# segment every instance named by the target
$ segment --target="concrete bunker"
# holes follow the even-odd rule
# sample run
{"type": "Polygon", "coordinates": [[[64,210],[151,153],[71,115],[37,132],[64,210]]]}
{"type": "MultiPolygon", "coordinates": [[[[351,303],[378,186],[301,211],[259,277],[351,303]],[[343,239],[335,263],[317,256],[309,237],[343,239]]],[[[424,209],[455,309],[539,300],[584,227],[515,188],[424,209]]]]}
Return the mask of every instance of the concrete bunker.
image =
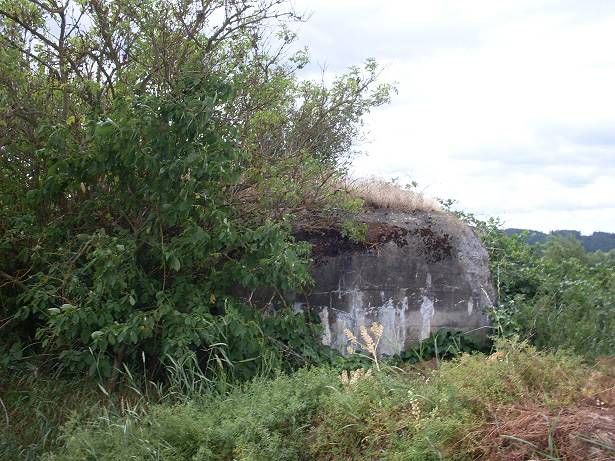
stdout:
{"type": "Polygon", "coordinates": [[[344,238],[334,229],[298,233],[297,237],[313,244],[313,258],[312,273],[315,283],[311,291],[297,297],[294,304],[295,309],[311,309],[317,312],[323,325],[323,343],[345,353],[347,341],[343,331],[347,328],[357,335],[360,326],[377,322],[383,325],[384,333],[379,348],[379,353],[389,355],[397,354],[440,329],[458,330],[484,336],[488,331],[487,311],[495,297],[489,272],[488,255],[480,240],[470,227],[448,214],[434,211],[401,212],[385,210],[374,210],[360,215],[359,220],[367,224],[367,237],[364,242],[356,243],[344,238]]]}

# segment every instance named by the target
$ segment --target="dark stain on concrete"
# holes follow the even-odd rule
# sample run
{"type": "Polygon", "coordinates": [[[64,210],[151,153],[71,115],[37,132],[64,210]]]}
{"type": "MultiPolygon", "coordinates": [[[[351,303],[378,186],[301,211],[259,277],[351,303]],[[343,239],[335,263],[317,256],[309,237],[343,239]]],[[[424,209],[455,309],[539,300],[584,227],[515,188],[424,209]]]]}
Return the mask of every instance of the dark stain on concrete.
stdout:
{"type": "Polygon", "coordinates": [[[424,246],[424,252],[429,263],[435,263],[443,260],[446,258],[451,256],[453,249],[450,240],[450,235],[446,233],[438,233],[429,227],[423,227],[413,231],[413,233],[421,238],[424,246]]]}

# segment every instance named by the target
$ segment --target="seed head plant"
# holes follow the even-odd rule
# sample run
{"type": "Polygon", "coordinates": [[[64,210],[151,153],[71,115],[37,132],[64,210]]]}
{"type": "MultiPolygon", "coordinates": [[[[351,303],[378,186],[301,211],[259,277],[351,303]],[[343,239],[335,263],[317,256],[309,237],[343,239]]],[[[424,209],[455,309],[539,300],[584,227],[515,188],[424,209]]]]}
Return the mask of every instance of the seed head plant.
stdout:
{"type": "Polygon", "coordinates": [[[349,342],[347,349],[348,353],[352,354],[359,348],[364,350],[368,353],[368,357],[373,361],[377,370],[380,371],[378,359],[377,350],[380,341],[383,334],[384,328],[380,323],[374,321],[368,329],[364,324],[359,327],[360,339],[355,336],[347,327],[344,332],[349,342]]]}

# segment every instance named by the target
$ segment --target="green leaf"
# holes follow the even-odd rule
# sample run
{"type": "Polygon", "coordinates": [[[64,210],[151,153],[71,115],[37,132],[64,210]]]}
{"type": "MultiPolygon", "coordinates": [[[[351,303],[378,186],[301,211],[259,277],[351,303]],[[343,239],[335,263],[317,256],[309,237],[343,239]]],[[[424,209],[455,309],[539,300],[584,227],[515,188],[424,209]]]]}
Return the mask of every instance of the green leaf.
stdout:
{"type": "Polygon", "coordinates": [[[179,259],[175,256],[173,256],[170,263],[170,267],[177,272],[178,271],[180,270],[181,266],[179,259]]]}

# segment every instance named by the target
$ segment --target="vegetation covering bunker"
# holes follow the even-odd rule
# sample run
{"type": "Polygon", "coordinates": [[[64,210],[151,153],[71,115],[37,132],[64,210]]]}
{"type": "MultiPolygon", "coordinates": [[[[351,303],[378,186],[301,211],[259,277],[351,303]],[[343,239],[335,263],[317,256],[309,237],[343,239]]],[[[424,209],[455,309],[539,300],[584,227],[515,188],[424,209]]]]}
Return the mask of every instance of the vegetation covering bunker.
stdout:
{"type": "Polygon", "coordinates": [[[348,329],[358,336],[360,326],[378,322],[384,326],[384,335],[379,347],[379,354],[392,355],[398,353],[437,330],[452,329],[484,335],[488,326],[487,310],[495,296],[490,277],[487,251],[471,228],[448,214],[436,211],[399,212],[382,209],[363,213],[358,219],[368,225],[365,242],[356,243],[344,238],[335,230],[303,232],[297,236],[313,244],[313,260],[312,273],[315,283],[311,291],[295,300],[296,310],[309,308],[318,312],[324,328],[323,343],[345,353],[347,343],[344,330],[348,329]]]}

